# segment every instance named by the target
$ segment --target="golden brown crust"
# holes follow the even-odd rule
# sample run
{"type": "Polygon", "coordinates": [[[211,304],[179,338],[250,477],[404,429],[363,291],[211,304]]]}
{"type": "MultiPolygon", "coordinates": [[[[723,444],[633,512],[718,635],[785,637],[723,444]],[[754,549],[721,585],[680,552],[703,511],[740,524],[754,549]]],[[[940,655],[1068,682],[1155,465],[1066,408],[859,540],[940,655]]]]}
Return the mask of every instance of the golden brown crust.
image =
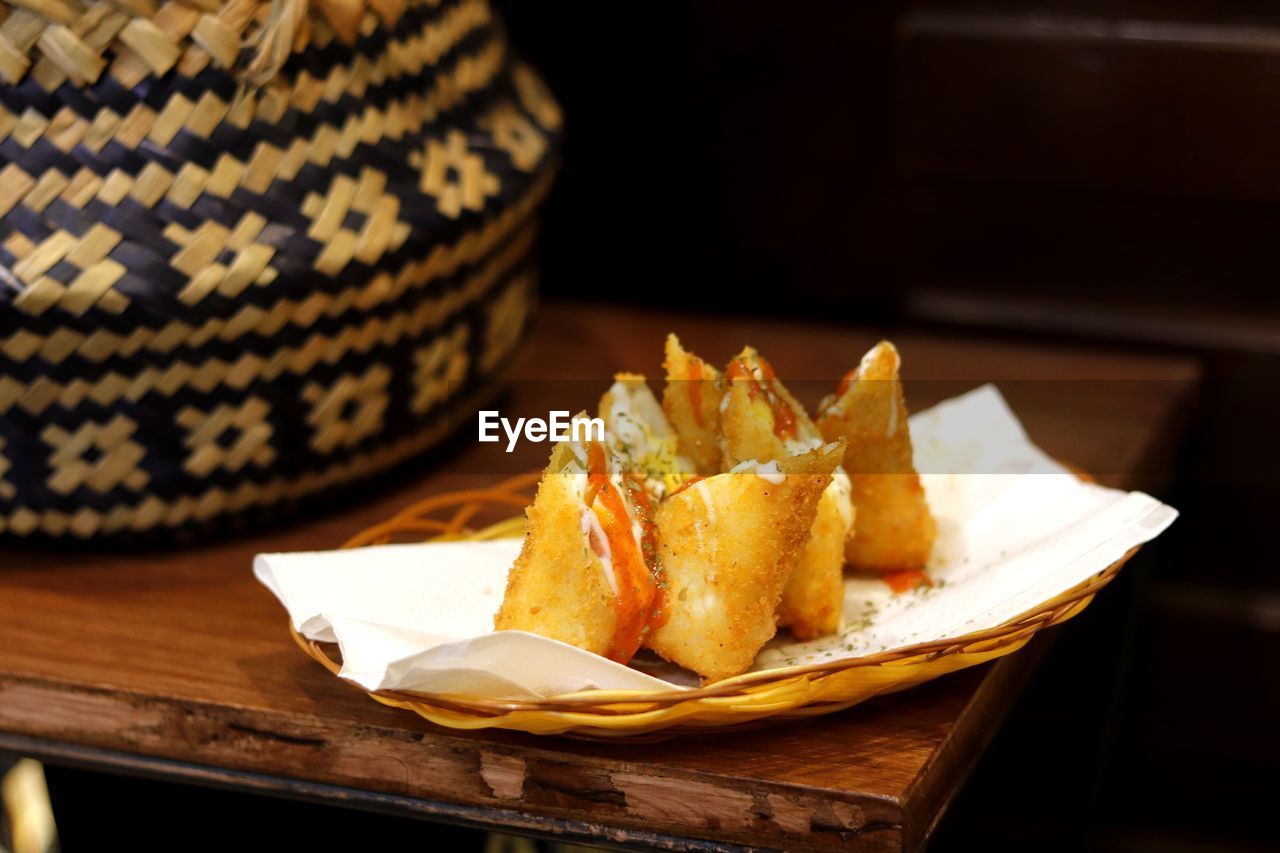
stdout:
{"type": "Polygon", "coordinates": [[[809,537],[784,588],[777,611],[779,624],[789,628],[798,640],[807,640],[837,632],[841,622],[844,595],[843,570],[849,528],[847,510],[839,505],[848,499],[847,495],[837,495],[834,484],[823,491],[809,537]]]}
{"type": "Polygon", "coordinates": [[[847,388],[821,415],[817,425],[827,441],[843,438],[848,442],[843,464],[851,479],[851,495],[857,514],[857,534],[848,543],[846,554],[851,566],[859,570],[880,573],[922,569],[928,561],[937,528],[914,465],[905,402],[898,374],[898,354],[891,344],[882,341],[865,357],[857,375],[847,388]]]}
{"type": "Polygon", "coordinates": [[[642,374],[620,373],[615,375],[615,381],[601,397],[598,407],[599,416],[604,421],[609,444],[624,466],[642,479],[656,501],[678,487],[696,473],[694,464],[681,452],[679,437],[642,374]]]}
{"type": "Polygon", "coordinates": [[[680,451],[694,466],[698,474],[706,476],[720,472],[721,453],[718,441],[720,432],[720,404],[723,391],[723,377],[714,367],[682,347],[676,335],[670,333],[666,339],[664,365],[666,380],[662,402],[663,408],[678,437],[680,451]]]}
{"type": "MultiPolygon", "coordinates": [[[[823,496],[810,538],[798,557],[793,571],[784,589],[778,611],[780,625],[789,628],[798,639],[806,640],[838,631],[843,607],[843,568],[850,510],[847,489],[835,489],[833,484],[823,496]]],[[[745,460],[776,460],[795,452],[777,434],[774,408],[750,380],[733,379],[728,382],[722,420],[726,468],[745,460]]],[[[775,378],[766,382],[768,391],[789,407],[794,417],[794,439],[800,445],[818,440],[819,431],[803,408],[780,381],[775,378]]],[[[764,362],[756,350],[748,345],[733,359],[749,371],[765,373],[764,362]]]]}
{"type": "MultiPolygon", "coordinates": [[[[729,377],[725,392],[728,399],[723,404],[721,427],[724,437],[725,471],[744,460],[769,460],[780,459],[796,452],[778,436],[773,406],[759,393],[760,386],[779,398],[794,415],[794,436],[797,441],[817,443],[818,431],[803,407],[777,378],[753,382],[745,379],[729,377]]],[[[765,361],[753,347],[747,346],[730,362],[741,364],[749,371],[765,373],[765,361]]]]}
{"type": "Polygon", "coordinates": [[[573,474],[545,471],[533,505],[527,511],[525,543],[508,576],[504,601],[495,619],[495,630],[522,630],[553,638],[601,655],[608,654],[616,625],[615,598],[608,584],[599,558],[591,550],[581,525],[583,507],[573,474]]]}
{"type": "Polygon", "coordinates": [[[775,611],[795,561],[809,537],[819,501],[844,450],[838,443],[777,462],[786,479],[776,484],[752,471],[716,475],[665,500],[656,513],[663,569],[666,621],[652,632],[646,645],[662,656],[713,681],[744,672],[776,630],[775,611]]]}

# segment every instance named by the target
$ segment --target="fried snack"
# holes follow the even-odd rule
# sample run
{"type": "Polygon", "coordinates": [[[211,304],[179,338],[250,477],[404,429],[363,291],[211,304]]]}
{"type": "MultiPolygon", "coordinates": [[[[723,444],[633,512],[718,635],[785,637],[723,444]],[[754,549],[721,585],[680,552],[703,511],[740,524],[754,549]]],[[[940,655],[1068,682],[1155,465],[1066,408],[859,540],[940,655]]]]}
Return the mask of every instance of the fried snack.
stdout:
{"type": "Polygon", "coordinates": [[[883,574],[924,568],[936,536],[936,523],[930,512],[914,463],[902,386],[899,379],[900,357],[892,344],[883,340],[864,356],[859,366],[845,377],[833,398],[823,404],[817,427],[828,441],[844,438],[847,442],[843,466],[850,476],[852,500],[857,512],[857,534],[848,544],[846,555],[850,564],[858,570],[883,574]]]}
{"type": "Polygon", "coordinates": [[[788,627],[797,640],[808,640],[839,631],[843,611],[845,550],[854,522],[855,512],[851,503],[849,478],[839,467],[833,474],[832,480],[821,496],[809,537],[784,588],[777,612],[779,626],[788,627]]]}
{"type": "Polygon", "coordinates": [[[778,379],[771,365],[749,345],[729,363],[725,375],[727,380],[720,424],[723,436],[723,468],[728,469],[746,459],[774,460],[808,450],[822,443],[818,431],[799,403],[778,379]]]}
{"type": "Polygon", "coordinates": [[[735,471],[699,480],[670,496],[658,509],[656,514],[664,590],[661,613],[655,618],[646,645],[658,654],[713,681],[741,673],[749,667],[760,649],[776,632],[775,612],[785,584],[809,536],[819,501],[844,450],[838,442],[770,463],[745,462],[735,471]]]}
{"type": "Polygon", "coordinates": [[[657,603],[658,590],[652,567],[658,551],[643,489],[622,468],[603,443],[566,441],[557,445],[541,479],[533,505],[527,510],[526,537],[522,549],[509,574],[504,599],[495,621],[495,630],[522,630],[553,638],[626,664],[639,648],[657,603]]]}
{"type": "Polygon", "coordinates": [[[619,457],[624,467],[641,478],[655,503],[680,486],[695,473],[693,463],[680,452],[677,435],[642,374],[619,373],[599,402],[599,415],[605,424],[606,436],[611,448],[619,457]]]}
{"type": "Polygon", "coordinates": [[[724,388],[723,377],[714,367],[683,348],[675,334],[669,334],[666,339],[664,367],[666,378],[662,404],[666,415],[676,432],[682,454],[692,462],[698,474],[705,476],[721,472],[720,429],[720,405],[724,388]]]}
{"type": "MultiPolygon", "coordinates": [[[[767,361],[749,346],[731,362],[725,374],[729,379],[722,416],[726,467],[746,459],[776,460],[823,444],[820,433],[798,401],[790,394],[767,361]]],[[[790,628],[796,639],[807,640],[838,631],[843,609],[843,568],[847,541],[853,529],[854,512],[850,499],[850,483],[842,468],[837,468],[820,502],[812,532],[785,587],[778,610],[779,624],[790,628]]]]}

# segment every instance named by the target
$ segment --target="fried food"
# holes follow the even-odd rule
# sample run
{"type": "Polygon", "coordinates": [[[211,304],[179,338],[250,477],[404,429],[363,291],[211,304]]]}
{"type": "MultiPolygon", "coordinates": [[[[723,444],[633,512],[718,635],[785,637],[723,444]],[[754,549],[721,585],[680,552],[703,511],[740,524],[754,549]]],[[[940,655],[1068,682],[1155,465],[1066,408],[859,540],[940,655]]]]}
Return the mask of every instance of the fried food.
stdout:
{"type": "Polygon", "coordinates": [[[730,468],[746,459],[774,460],[808,450],[822,442],[816,428],[799,403],[778,379],[771,365],[749,345],[729,363],[725,375],[728,380],[721,412],[721,429],[723,434],[724,468],[730,468]]]}
{"type": "Polygon", "coordinates": [[[666,338],[664,367],[667,378],[662,401],[663,408],[678,437],[681,453],[692,462],[698,474],[705,476],[721,472],[720,423],[720,405],[724,388],[723,378],[718,370],[697,356],[685,350],[674,333],[666,338]]]}
{"type": "Polygon", "coordinates": [[[680,450],[677,434],[642,375],[621,372],[599,402],[599,415],[605,424],[607,439],[611,448],[620,458],[625,468],[641,478],[656,503],[695,474],[694,465],[680,450]]]}
{"type": "Polygon", "coordinates": [[[838,442],[771,462],[746,461],[732,472],[701,479],[666,498],[656,514],[664,590],[662,609],[655,619],[646,645],[662,656],[713,681],[744,672],[776,630],[775,613],[785,585],[810,534],[820,499],[844,451],[838,442]]]}
{"type": "Polygon", "coordinates": [[[659,597],[653,566],[657,551],[648,499],[644,490],[603,443],[565,441],[556,446],[541,479],[533,505],[527,510],[526,537],[521,551],[509,574],[504,600],[494,622],[497,630],[523,630],[556,639],[626,664],[640,646],[659,597]]]}
{"type": "Polygon", "coordinates": [[[761,647],[784,625],[801,641],[840,630],[846,560],[861,570],[884,573],[922,568],[931,552],[936,527],[913,463],[897,353],[887,341],[875,346],[822,405],[816,424],[761,355],[748,346],[721,373],[668,336],[665,353],[666,384],[661,404],[640,374],[620,373],[598,403],[605,437],[575,436],[555,447],[526,518],[526,540],[511,571],[495,628],[536,632],[626,664],[642,645],[711,681],[734,676],[749,669],[761,647]]]}
{"type": "Polygon", "coordinates": [[[843,466],[851,480],[851,498],[857,514],[857,535],[847,543],[846,555],[850,565],[859,570],[882,574],[923,568],[929,558],[937,528],[914,465],[905,403],[899,375],[900,357],[892,344],[883,340],[865,355],[857,368],[845,377],[833,398],[824,404],[817,424],[821,433],[829,442],[843,437],[847,442],[843,466]]]}
{"type": "Polygon", "coordinates": [[[854,523],[855,512],[850,499],[850,481],[841,468],[837,468],[821,497],[809,537],[784,588],[777,611],[779,626],[788,627],[797,640],[808,640],[839,631],[843,611],[845,551],[854,523]]]}
{"type": "MultiPolygon", "coordinates": [[[[725,375],[729,378],[722,415],[725,463],[729,467],[745,459],[775,460],[822,445],[821,434],[804,409],[779,380],[769,362],[748,346],[730,364],[725,375]]],[[[842,468],[837,468],[820,502],[810,536],[783,591],[778,611],[780,625],[790,628],[795,637],[804,641],[839,630],[843,601],[843,569],[847,541],[852,532],[855,515],[850,498],[850,483],[842,468]]]]}

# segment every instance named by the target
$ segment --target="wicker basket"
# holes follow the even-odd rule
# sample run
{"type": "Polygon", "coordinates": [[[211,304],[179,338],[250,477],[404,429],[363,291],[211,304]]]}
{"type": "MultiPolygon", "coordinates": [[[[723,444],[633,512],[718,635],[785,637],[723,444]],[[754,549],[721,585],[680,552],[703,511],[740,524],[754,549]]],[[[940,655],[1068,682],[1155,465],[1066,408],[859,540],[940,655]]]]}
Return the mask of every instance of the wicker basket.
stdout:
{"type": "MultiPolygon", "coordinates": [[[[598,739],[644,740],[687,732],[753,726],[765,721],[810,717],[839,711],[873,697],[913,687],[938,676],[1006,655],[1022,647],[1037,632],[1079,614],[1136,551],[1136,547],[1089,581],[996,628],[946,640],[923,643],[863,657],[749,673],[692,690],[648,691],[588,691],[537,701],[513,701],[401,691],[380,691],[368,694],[378,702],[411,711],[436,724],[459,729],[497,728],[598,739]]],[[[492,490],[454,492],[427,499],[351,539],[344,548],[430,538],[497,538],[523,535],[523,516],[510,516],[514,508],[530,504],[539,475],[534,473],[500,483],[492,490]]],[[[310,641],[291,629],[295,640],[306,653],[336,674],[342,665],[336,645],[310,641]]]]}
{"type": "Polygon", "coordinates": [[[88,536],[177,527],[284,504],[377,471],[439,440],[451,410],[486,392],[520,341],[535,287],[529,252],[559,150],[561,113],[534,73],[512,56],[487,0],[280,0],[10,0],[0,5],[0,382],[0,531],[10,535],[88,536]]]}

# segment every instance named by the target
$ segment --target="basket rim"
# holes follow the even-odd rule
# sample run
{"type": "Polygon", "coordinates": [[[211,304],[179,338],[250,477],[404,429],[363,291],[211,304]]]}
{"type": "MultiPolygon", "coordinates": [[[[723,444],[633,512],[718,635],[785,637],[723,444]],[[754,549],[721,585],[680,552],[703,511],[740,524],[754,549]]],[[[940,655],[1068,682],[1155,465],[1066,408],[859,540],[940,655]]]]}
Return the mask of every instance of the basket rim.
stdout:
{"type": "MultiPolygon", "coordinates": [[[[692,701],[750,695],[752,691],[798,679],[815,680],[854,669],[933,660],[964,652],[976,645],[994,649],[1024,639],[1062,620],[1064,614],[1091,598],[1111,581],[1142,545],[1137,545],[1090,579],[994,627],[953,637],[921,642],[860,656],[749,672],[693,688],[674,687],[669,690],[592,690],[571,692],[536,700],[489,699],[463,695],[392,689],[368,691],[356,684],[369,695],[397,702],[429,704],[436,707],[485,716],[524,712],[558,712],[589,713],[594,709],[611,716],[618,713],[636,713],[637,708],[618,709],[619,704],[657,709],[692,701]]],[[[415,517],[421,508],[435,509],[453,500],[463,505],[458,514],[468,521],[477,511],[478,494],[470,491],[443,493],[412,505],[344,543],[341,548],[360,547],[391,531],[397,523],[415,517]]],[[[336,676],[341,670],[341,659],[337,644],[320,642],[302,636],[289,621],[289,631],[298,647],[336,676]]],[[[517,497],[519,489],[537,481],[537,471],[504,480],[493,487],[493,492],[503,492],[507,498],[517,497]]],[[[485,538],[486,532],[509,528],[517,515],[478,531],[461,530],[445,538],[485,538]]],[[[1079,478],[1091,483],[1095,478],[1073,466],[1067,466],[1079,478]]]]}

